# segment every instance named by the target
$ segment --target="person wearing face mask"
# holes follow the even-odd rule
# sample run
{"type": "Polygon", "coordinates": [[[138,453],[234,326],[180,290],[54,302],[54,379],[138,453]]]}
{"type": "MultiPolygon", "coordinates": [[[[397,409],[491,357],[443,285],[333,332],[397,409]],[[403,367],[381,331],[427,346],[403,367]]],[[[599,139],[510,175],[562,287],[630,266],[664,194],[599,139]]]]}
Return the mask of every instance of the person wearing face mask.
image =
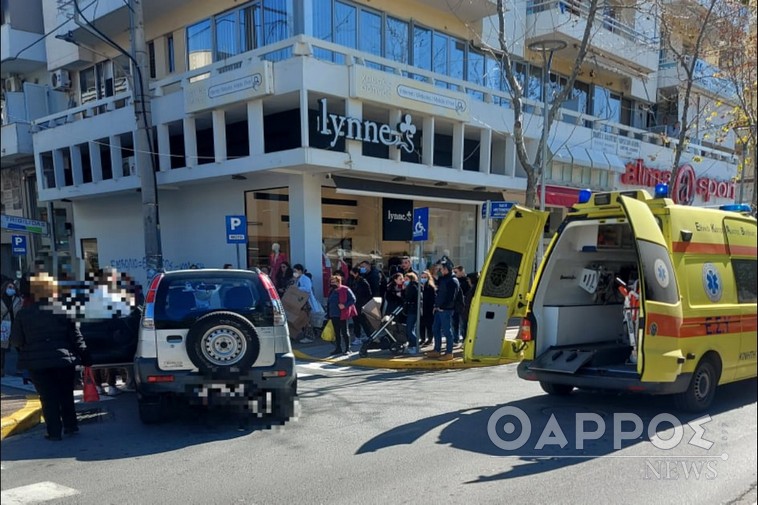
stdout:
{"type": "MultiPolygon", "coordinates": [[[[305,305],[304,310],[309,313],[310,318],[310,312],[323,313],[323,309],[318,301],[313,290],[313,284],[309,275],[306,271],[303,265],[298,263],[292,267],[294,283],[300,291],[309,294],[308,303],[305,305]]],[[[300,339],[300,343],[308,343],[312,342],[311,338],[305,337],[300,339]]]]}
{"type": "MultiPolygon", "coordinates": [[[[404,302],[403,291],[404,275],[399,272],[392,275],[387,285],[385,296],[386,303],[384,315],[392,314],[397,307],[402,306],[404,302]]],[[[403,313],[395,317],[395,321],[401,323],[405,322],[403,313]]]]}
{"type": "Polygon", "coordinates": [[[369,284],[371,291],[371,297],[382,297],[383,295],[382,291],[383,275],[379,269],[372,265],[367,261],[362,261],[359,265],[360,274],[366,279],[369,284]]]}
{"type": "Polygon", "coordinates": [[[406,337],[409,345],[408,350],[409,354],[414,355],[418,354],[418,344],[416,332],[416,325],[418,313],[418,308],[419,284],[417,274],[410,272],[405,274],[403,285],[404,285],[403,295],[404,299],[404,310],[406,317],[406,337]]]}
{"type": "Polygon", "coordinates": [[[349,335],[347,329],[347,322],[358,314],[355,306],[356,298],[353,292],[346,286],[342,286],[342,277],[335,275],[330,278],[330,293],[327,302],[327,314],[333,326],[335,334],[335,348],[331,355],[349,354],[350,350],[350,346],[349,335]]]}
{"type": "Polygon", "coordinates": [[[434,277],[429,270],[424,270],[421,275],[419,281],[422,288],[422,300],[420,326],[418,333],[420,339],[420,347],[430,345],[433,341],[433,332],[432,332],[434,317],[434,308],[436,296],[436,285],[434,277]]]}
{"type": "Polygon", "coordinates": [[[13,322],[17,313],[21,308],[23,303],[15,284],[12,280],[8,280],[3,284],[0,299],[0,310],[2,325],[2,340],[0,350],[0,376],[4,377],[6,354],[10,346],[10,335],[13,322]]]}

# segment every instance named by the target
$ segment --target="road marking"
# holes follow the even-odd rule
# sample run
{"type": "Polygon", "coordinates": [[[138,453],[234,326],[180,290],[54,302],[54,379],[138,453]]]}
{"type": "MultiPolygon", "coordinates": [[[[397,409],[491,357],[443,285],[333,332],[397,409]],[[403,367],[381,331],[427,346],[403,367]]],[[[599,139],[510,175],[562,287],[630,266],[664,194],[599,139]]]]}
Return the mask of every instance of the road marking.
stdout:
{"type": "Polygon", "coordinates": [[[351,370],[351,367],[337,365],[337,364],[321,362],[307,362],[305,363],[298,363],[298,365],[296,366],[306,369],[322,371],[346,372],[351,370]]]}
{"type": "Polygon", "coordinates": [[[78,495],[80,491],[48,481],[47,481],[2,491],[0,495],[3,505],[26,505],[48,501],[69,496],[78,495]]]}

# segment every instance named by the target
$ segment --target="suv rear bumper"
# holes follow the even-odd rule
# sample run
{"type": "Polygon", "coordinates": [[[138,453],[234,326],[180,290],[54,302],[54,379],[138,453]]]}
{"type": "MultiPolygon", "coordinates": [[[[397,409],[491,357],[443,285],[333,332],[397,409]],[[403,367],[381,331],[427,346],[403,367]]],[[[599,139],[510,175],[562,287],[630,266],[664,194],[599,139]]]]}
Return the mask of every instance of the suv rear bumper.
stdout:
{"type": "MultiPolygon", "coordinates": [[[[245,393],[249,395],[254,391],[279,390],[295,389],[297,380],[294,354],[278,354],[273,366],[250,369],[245,373],[234,376],[215,377],[194,371],[166,371],[158,369],[157,358],[136,358],[134,364],[134,374],[137,392],[139,397],[158,396],[167,394],[198,398],[198,389],[212,387],[220,390],[224,385],[233,391],[241,384],[245,385],[245,393]],[[174,377],[170,382],[148,382],[149,376],[162,377],[174,377]],[[285,371],[287,375],[280,377],[265,377],[264,372],[285,371]]],[[[233,395],[214,395],[216,400],[227,398],[233,403],[233,395]]]]}
{"type": "Polygon", "coordinates": [[[517,372],[519,377],[526,380],[573,386],[578,388],[635,392],[651,394],[674,394],[686,391],[689,385],[692,373],[681,373],[674,382],[644,382],[640,380],[638,374],[605,374],[585,372],[581,371],[573,374],[552,372],[530,369],[531,361],[523,361],[518,365],[517,372]]]}

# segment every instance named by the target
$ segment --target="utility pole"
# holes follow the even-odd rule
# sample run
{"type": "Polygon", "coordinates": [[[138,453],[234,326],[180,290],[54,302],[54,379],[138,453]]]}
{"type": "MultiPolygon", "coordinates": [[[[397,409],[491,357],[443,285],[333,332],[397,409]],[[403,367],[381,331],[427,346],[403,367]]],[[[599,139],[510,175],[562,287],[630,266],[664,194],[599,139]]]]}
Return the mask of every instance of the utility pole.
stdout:
{"type": "Polygon", "coordinates": [[[149,74],[149,59],[144,30],[143,0],[129,0],[129,8],[132,16],[130,25],[131,35],[131,51],[136,64],[134,80],[133,100],[137,127],[135,137],[135,159],[140,178],[147,278],[148,283],[157,272],[163,271],[163,260],[160,233],[159,213],[156,176],[154,166],[153,148],[150,139],[152,125],[150,96],[148,80],[149,74]]]}

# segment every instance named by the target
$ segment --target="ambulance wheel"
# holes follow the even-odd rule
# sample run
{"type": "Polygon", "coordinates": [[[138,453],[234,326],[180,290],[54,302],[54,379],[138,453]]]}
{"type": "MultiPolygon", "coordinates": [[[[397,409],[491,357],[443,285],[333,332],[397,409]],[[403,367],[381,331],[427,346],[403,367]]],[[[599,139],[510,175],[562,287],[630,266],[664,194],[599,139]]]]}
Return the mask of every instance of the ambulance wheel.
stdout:
{"type": "Polygon", "coordinates": [[[541,388],[548,394],[554,396],[565,396],[571,394],[574,388],[574,386],[567,385],[554,383],[550,383],[541,381],[540,384],[541,388]]]}
{"type": "Polygon", "coordinates": [[[711,404],[715,395],[715,391],[719,380],[717,368],[711,360],[707,359],[703,359],[698,365],[692,376],[690,383],[687,390],[675,396],[675,402],[677,407],[681,410],[689,412],[701,412],[708,408],[711,404]]]}

